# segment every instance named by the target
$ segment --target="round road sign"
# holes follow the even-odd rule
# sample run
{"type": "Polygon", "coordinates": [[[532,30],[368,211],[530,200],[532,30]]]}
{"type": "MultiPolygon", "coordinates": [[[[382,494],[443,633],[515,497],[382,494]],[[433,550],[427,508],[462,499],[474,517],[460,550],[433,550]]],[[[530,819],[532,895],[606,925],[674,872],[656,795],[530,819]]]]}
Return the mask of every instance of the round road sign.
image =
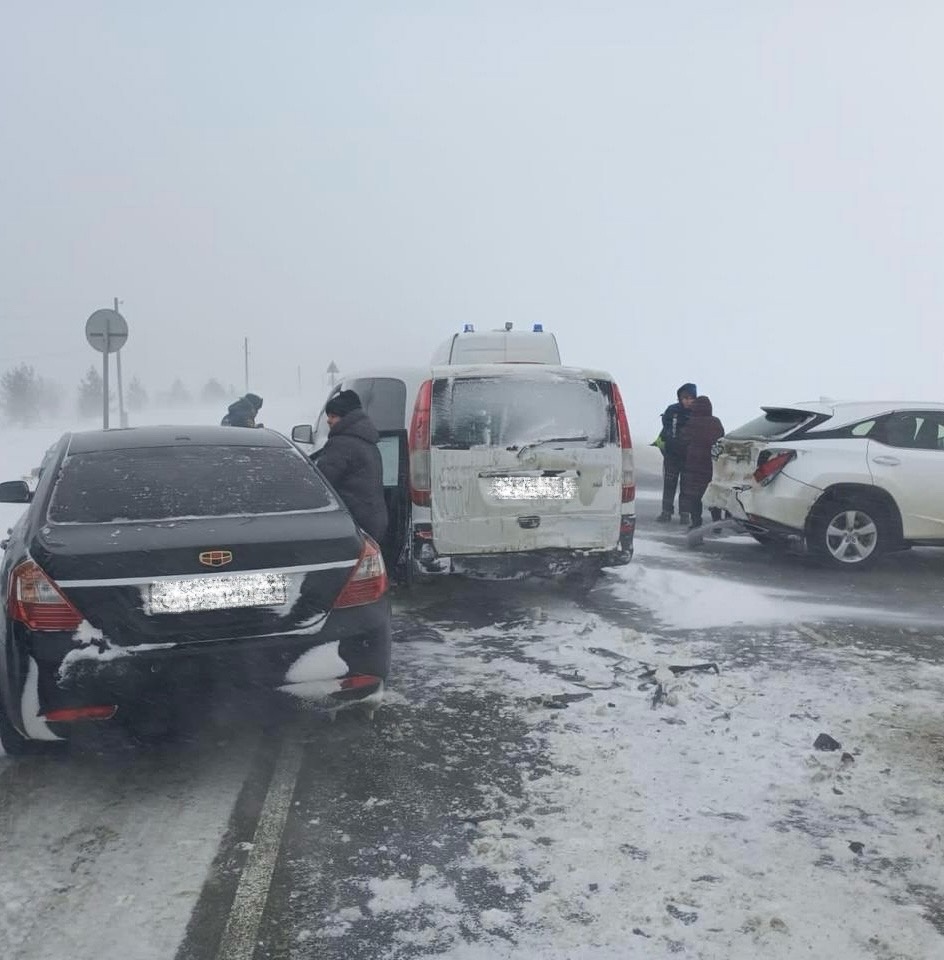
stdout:
{"type": "Polygon", "coordinates": [[[128,336],[128,325],[122,315],[113,309],[99,309],[88,318],[85,329],[86,337],[90,345],[99,352],[106,353],[117,352],[126,343],[128,336]]]}

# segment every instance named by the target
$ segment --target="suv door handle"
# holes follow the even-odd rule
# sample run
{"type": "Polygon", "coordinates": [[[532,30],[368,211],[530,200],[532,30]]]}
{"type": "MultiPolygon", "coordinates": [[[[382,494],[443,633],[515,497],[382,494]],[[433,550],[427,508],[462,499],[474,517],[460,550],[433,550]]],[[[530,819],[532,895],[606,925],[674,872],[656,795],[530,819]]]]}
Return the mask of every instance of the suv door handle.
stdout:
{"type": "Polygon", "coordinates": [[[884,455],[872,457],[874,463],[882,465],[895,466],[900,465],[901,460],[895,457],[884,455]]]}

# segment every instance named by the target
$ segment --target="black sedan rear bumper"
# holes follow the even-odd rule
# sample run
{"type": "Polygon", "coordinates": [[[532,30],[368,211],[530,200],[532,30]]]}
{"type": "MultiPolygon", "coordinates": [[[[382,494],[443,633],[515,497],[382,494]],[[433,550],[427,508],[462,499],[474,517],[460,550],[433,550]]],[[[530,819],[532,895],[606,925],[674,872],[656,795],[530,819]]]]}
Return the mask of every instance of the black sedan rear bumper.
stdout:
{"type": "MultiPolygon", "coordinates": [[[[337,658],[330,654],[333,645],[347,669],[347,676],[367,675],[386,680],[390,668],[391,628],[389,600],[385,597],[378,602],[330,612],[320,631],[167,645],[124,647],[112,643],[77,646],[67,634],[26,633],[26,646],[38,665],[39,715],[86,706],[113,705],[123,714],[179,696],[206,701],[216,691],[228,689],[253,690],[281,690],[314,700],[320,690],[328,701],[333,681],[345,675],[337,658]],[[324,655],[306,659],[303,676],[286,676],[301,657],[323,647],[324,655]]],[[[341,691],[338,683],[338,700],[347,701],[376,692],[376,685],[341,691]]],[[[68,725],[59,723],[49,725],[56,734],[68,733],[68,725]]]]}

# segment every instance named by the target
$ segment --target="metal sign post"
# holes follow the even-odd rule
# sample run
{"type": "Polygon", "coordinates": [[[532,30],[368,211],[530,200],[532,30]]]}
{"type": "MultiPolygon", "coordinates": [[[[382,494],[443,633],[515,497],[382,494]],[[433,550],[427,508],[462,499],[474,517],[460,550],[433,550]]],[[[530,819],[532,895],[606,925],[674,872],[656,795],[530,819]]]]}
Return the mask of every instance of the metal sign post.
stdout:
{"type": "Polygon", "coordinates": [[[117,310],[101,309],[94,312],[87,320],[85,332],[88,343],[95,349],[103,354],[103,429],[109,429],[109,354],[120,350],[128,339],[128,326],[122,315],[117,310]]]}

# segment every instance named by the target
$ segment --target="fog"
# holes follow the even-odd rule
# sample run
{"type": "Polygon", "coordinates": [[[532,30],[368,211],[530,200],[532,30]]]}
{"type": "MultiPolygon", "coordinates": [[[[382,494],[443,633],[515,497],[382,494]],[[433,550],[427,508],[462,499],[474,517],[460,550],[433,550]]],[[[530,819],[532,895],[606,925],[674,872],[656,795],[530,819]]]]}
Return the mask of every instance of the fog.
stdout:
{"type": "Polygon", "coordinates": [[[659,412],[682,381],[695,380],[730,428],[764,402],[818,397],[939,399],[944,332],[944,132],[942,118],[944,6],[929,2],[589,2],[133,4],[86,1],[6,5],[0,37],[0,137],[4,173],[0,181],[0,371],[24,360],[72,390],[95,355],[83,340],[84,318],[118,296],[131,329],[123,364],[155,394],[180,376],[195,390],[209,377],[243,388],[243,337],[251,341],[251,388],[267,397],[298,393],[313,411],[324,397],[324,369],[425,361],[438,341],[470,321],[481,328],[541,322],[558,336],[566,362],[610,369],[622,386],[637,435],[657,432],[659,412]]]}

